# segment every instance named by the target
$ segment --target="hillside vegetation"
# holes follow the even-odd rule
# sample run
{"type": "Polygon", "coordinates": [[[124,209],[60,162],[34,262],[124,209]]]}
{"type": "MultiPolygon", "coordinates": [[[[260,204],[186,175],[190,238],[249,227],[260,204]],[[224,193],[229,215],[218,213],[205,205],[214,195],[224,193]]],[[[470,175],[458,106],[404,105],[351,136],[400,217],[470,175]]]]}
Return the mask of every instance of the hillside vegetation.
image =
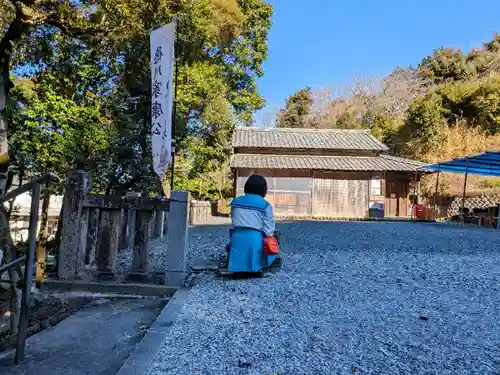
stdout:
{"type": "MultiPolygon", "coordinates": [[[[389,145],[394,154],[426,162],[435,162],[500,148],[500,35],[495,34],[492,40],[468,53],[452,48],[439,48],[431,55],[423,58],[417,67],[397,68],[389,75],[381,79],[357,80],[352,86],[341,90],[323,89],[315,91],[309,88],[299,90],[287,100],[285,108],[281,109],[275,124],[280,127],[341,128],[370,128],[374,135],[389,145]]],[[[439,189],[444,193],[454,194],[462,189],[462,177],[445,175],[439,189]]],[[[476,178],[472,177],[469,185],[471,189],[485,189],[500,186],[494,179],[476,178]]],[[[432,176],[424,185],[426,191],[433,185],[432,176]]]]}

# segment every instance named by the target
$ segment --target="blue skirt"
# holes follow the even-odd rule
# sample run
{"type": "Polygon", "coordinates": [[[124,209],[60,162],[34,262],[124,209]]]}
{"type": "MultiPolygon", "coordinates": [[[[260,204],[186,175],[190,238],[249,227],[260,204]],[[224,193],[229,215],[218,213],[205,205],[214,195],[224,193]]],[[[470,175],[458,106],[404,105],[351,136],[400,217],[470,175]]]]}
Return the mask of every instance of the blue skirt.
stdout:
{"type": "Polygon", "coordinates": [[[269,256],[264,254],[263,249],[263,235],[260,231],[249,229],[236,228],[232,230],[232,234],[230,240],[230,247],[228,271],[231,272],[245,272],[254,273],[268,267],[276,258],[276,256],[269,256]]]}

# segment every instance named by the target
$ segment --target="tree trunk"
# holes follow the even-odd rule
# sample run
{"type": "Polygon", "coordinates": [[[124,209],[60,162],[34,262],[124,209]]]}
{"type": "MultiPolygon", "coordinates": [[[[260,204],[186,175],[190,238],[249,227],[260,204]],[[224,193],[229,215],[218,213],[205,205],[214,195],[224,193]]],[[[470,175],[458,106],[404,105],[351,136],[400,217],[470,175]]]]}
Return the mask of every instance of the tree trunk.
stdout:
{"type": "Polygon", "coordinates": [[[64,208],[64,203],[61,207],[59,215],[58,220],[57,230],[55,238],[55,244],[56,254],[60,253],[59,252],[59,248],[61,241],[62,229],[62,223],[64,208]]]}
{"type": "MultiPolygon", "coordinates": [[[[0,195],[5,194],[8,188],[8,170],[9,166],[8,147],[8,125],[6,115],[6,110],[8,95],[10,90],[13,86],[10,76],[10,61],[15,41],[18,41],[31,25],[25,21],[25,16],[23,12],[23,7],[16,7],[15,16],[0,41],[0,195]]],[[[16,258],[16,253],[13,244],[10,229],[10,221],[9,214],[4,205],[0,203],[0,247],[4,252],[4,257],[8,263],[16,258]]],[[[18,274],[19,269],[12,269],[8,272],[10,280],[10,285],[12,293],[11,306],[11,329],[16,335],[18,330],[20,302],[20,294],[17,288],[18,274]]],[[[23,1],[24,6],[30,6],[35,2],[32,0],[23,1]]]]}
{"type": "Polygon", "coordinates": [[[37,285],[41,282],[44,276],[46,256],[46,251],[48,235],[47,236],[48,222],[48,213],[50,201],[50,195],[45,195],[42,202],[42,207],[40,227],[37,250],[37,258],[36,279],[37,285]]]}
{"type": "Polygon", "coordinates": [[[0,183],[1,194],[4,194],[6,190],[7,175],[8,167],[8,140],[7,135],[8,127],[6,115],[7,96],[11,84],[9,77],[8,63],[6,64],[2,63],[0,56],[0,173],[4,175],[0,183]]]}
{"type": "Polygon", "coordinates": [[[42,242],[44,238],[47,239],[48,219],[48,213],[50,201],[50,195],[48,195],[43,197],[42,203],[42,207],[40,224],[40,228],[38,240],[40,242],[42,242]]]}
{"type": "MultiPolygon", "coordinates": [[[[12,84],[9,75],[9,61],[7,51],[0,51],[0,195],[6,194],[7,186],[8,158],[8,142],[7,133],[8,127],[7,120],[5,116],[6,112],[7,98],[8,93],[12,84]]],[[[4,251],[6,262],[10,262],[16,258],[16,254],[13,246],[10,228],[9,215],[3,204],[0,204],[0,243],[1,247],[4,251]]],[[[18,276],[17,270],[11,268],[8,273],[10,281],[11,297],[10,314],[10,325],[13,333],[17,335],[19,319],[19,308],[20,294],[17,288],[18,276]]]]}

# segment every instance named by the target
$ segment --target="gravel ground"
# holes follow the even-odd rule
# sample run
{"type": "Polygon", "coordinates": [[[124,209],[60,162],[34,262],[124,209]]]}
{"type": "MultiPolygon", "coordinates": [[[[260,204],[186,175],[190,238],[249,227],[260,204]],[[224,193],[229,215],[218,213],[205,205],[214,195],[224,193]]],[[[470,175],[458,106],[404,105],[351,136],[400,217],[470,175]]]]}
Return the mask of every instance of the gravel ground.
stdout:
{"type": "MultiPolygon", "coordinates": [[[[195,260],[200,259],[204,259],[208,260],[217,259],[227,244],[229,232],[229,219],[213,218],[215,223],[224,225],[190,227],[189,232],[189,243],[188,264],[192,265],[195,260]]],[[[150,266],[153,271],[162,271],[166,269],[165,255],[167,248],[167,237],[154,240],[150,245],[150,266]]],[[[124,249],[119,251],[117,258],[118,267],[123,271],[127,272],[131,270],[133,253],[131,249],[124,249]]]]}
{"type": "MultiPolygon", "coordinates": [[[[206,279],[191,290],[188,303],[172,328],[148,375],[167,374],[249,374],[253,375],[338,374],[500,374],[500,285],[499,233],[482,229],[461,229],[443,225],[407,223],[331,222],[297,222],[277,224],[282,234],[283,269],[278,273],[267,274],[263,279],[233,280],[206,279]]],[[[227,238],[227,227],[198,227],[191,229],[190,242],[193,256],[214,256],[222,250],[227,238]]]]}

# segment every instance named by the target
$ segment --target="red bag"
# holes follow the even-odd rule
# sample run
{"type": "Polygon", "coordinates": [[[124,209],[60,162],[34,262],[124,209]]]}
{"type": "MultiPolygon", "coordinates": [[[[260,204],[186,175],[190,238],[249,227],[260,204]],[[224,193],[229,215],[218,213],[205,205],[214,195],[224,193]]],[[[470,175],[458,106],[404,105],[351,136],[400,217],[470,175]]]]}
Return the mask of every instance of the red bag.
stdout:
{"type": "Polygon", "coordinates": [[[266,237],[268,236],[264,237],[264,254],[267,255],[272,256],[280,254],[280,252],[279,245],[277,239],[273,236],[266,237]]]}

